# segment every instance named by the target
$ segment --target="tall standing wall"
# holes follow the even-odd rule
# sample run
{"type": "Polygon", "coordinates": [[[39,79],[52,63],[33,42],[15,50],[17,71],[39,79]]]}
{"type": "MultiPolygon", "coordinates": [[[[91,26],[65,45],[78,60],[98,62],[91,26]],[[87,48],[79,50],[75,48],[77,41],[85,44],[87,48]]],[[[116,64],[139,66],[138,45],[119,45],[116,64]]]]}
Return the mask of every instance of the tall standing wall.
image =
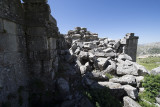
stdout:
{"type": "Polygon", "coordinates": [[[0,106],[12,105],[12,107],[25,107],[29,106],[29,102],[28,98],[32,95],[32,91],[38,91],[36,90],[31,90],[35,79],[39,80],[43,82],[45,85],[46,89],[50,87],[55,88],[48,85],[54,85],[52,82],[48,82],[48,80],[51,81],[54,79],[54,74],[57,70],[58,65],[57,46],[56,46],[59,33],[58,30],[56,20],[51,16],[50,12],[50,8],[46,0],[24,0],[24,2],[22,5],[20,0],[0,0],[0,106]],[[45,84],[46,83],[51,83],[49,84],[45,84]]]}

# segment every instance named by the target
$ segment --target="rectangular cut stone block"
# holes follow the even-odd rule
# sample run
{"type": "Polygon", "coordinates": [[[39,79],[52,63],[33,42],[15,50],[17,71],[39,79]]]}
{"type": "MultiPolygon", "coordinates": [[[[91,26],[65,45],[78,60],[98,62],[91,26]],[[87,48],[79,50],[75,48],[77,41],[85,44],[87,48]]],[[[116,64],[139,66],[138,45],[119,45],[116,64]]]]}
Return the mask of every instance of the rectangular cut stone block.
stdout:
{"type": "Polygon", "coordinates": [[[27,33],[28,35],[37,36],[42,36],[46,35],[46,28],[44,27],[31,27],[27,29],[27,33]]]}
{"type": "Polygon", "coordinates": [[[17,34],[17,30],[16,23],[6,20],[3,20],[4,25],[4,29],[6,33],[15,34],[17,34]]]}
{"type": "Polygon", "coordinates": [[[30,52],[31,51],[41,51],[49,49],[48,48],[48,44],[47,37],[34,36],[32,37],[33,36],[29,37],[28,42],[29,40],[28,44],[30,52]]]}
{"type": "Polygon", "coordinates": [[[1,34],[0,37],[0,52],[9,52],[18,51],[18,46],[17,39],[16,35],[8,34],[1,34]]]}
{"type": "Polygon", "coordinates": [[[50,60],[50,51],[48,50],[43,51],[37,52],[37,53],[36,57],[35,55],[36,59],[41,60],[47,61],[50,60]]]}
{"type": "Polygon", "coordinates": [[[50,49],[56,49],[56,38],[49,38],[49,43],[50,49]]]}
{"type": "Polygon", "coordinates": [[[23,62],[23,58],[20,56],[23,54],[16,52],[12,52],[8,53],[5,53],[4,56],[4,64],[12,65],[13,64],[21,64],[23,62]]]}

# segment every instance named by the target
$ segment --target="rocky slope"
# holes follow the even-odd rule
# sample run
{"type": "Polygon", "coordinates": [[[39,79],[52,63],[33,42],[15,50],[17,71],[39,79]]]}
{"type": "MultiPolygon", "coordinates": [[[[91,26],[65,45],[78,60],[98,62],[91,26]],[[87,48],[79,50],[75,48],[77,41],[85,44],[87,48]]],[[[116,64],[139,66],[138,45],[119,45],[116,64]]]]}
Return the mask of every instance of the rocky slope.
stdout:
{"type": "Polygon", "coordinates": [[[140,44],[138,45],[137,54],[138,56],[147,55],[152,54],[150,55],[155,54],[160,54],[160,42],[156,42],[154,43],[144,44],[140,44]]]}

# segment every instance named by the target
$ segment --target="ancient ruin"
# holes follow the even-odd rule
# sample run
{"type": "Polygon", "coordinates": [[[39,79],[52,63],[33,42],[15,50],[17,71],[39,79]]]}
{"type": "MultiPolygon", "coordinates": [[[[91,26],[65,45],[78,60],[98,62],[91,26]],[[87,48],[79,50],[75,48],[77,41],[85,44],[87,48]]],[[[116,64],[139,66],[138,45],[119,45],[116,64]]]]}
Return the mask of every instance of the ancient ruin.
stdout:
{"type": "Polygon", "coordinates": [[[77,27],[73,30],[68,31],[68,34],[63,35],[59,32],[56,21],[51,14],[50,8],[46,0],[23,0],[24,4],[19,0],[0,0],[0,107],[6,106],[11,107],[83,107],[93,107],[93,105],[80,89],[81,86],[83,89],[90,88],[94,89],[99,88],[108,87],[113,95],[119,99],[124,101],[124,107],[134,107],[131,105],[136,105],[136,107],[141,107],[136,101],[139,92],[143,91],[141,84],[141,80],[143,80],[143,75],[150,74],[144,67],[139,65],[135,62],[137,49],[138,37],[133,35],[135,33],[128,33],[123,39],[113,40],[106,38],[99,38],[98,34],[90,32],[85,28],[77,27]],[[106,77],[108,73],[114,77],[112,78],[106,77]]]}

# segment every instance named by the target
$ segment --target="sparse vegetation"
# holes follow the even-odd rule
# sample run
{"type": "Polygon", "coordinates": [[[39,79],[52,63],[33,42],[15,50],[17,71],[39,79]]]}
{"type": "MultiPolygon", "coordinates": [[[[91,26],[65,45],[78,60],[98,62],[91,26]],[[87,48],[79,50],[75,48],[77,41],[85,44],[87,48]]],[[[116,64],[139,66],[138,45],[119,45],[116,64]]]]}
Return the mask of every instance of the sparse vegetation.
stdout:
{"type": "Polygon", "coordinates": [[[105,76],[109,78],[109,79],[113,78],[113,75],[112,75],[108,73],[104,74],[107,75],[105,76]]]}
{"type": "Polygon", "coordinates": [[[159,66],[160,66],[160,62],[159,64],[160,60],[160,57],[147,57],[149,58],[137,59],[137,63],[139,63],[139,64],[144,66],[146,69],[150,71],[151,70],[159,66]]]}
{"type": "Polygon", "coordinates": [[[155,107],[154,103],[156,102],[155,97],[159,94],[160,90],[160,82],[159,84],[160,79],[160,75],[147,75],[146,77],[145,75],[144,82],[143,81],[142,85],[145,89],[145,91],[139,95],[139,103],[140,103],[142,107],[155,107]],[[148,103],[149,102],[151,103],[148,103]]]}

